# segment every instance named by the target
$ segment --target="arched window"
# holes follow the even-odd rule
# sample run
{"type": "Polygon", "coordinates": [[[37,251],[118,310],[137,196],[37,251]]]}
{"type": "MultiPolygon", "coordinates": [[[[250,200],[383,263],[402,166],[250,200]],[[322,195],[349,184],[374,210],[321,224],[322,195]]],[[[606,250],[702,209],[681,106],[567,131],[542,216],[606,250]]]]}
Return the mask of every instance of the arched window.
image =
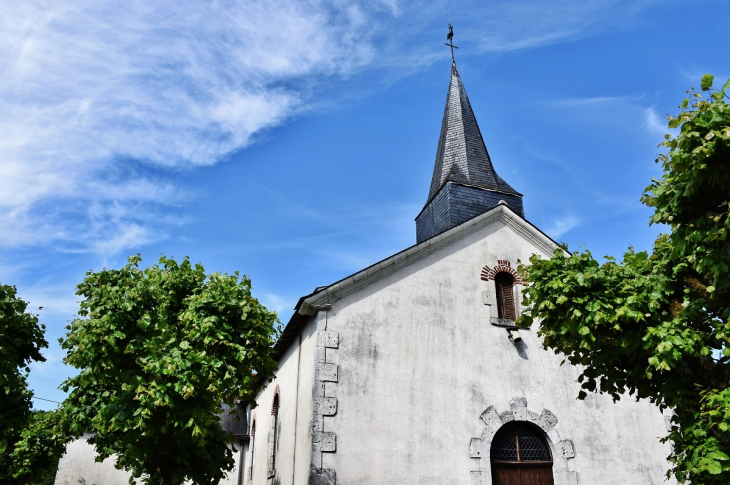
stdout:
{"type": "Polygon", "coordinates": [[[510,274],[506,272],[500,272],[494,278],[496,290],[498,313],[498,318],[515,321],[516,317],[515,304],[513,291],[514,281],[514,277],[510,274]]]}
{"type": "Polygon", "coordinates": [[[276,446],[278,426],[279,398],[279,394],[275,393],[273,401],[271,415],[271,423],[269,435],[269,463],[268,478],[271,478],[275,476],[276,446]]]}
{"type": "Polygon", "coordinates": [[[492,440],[490,455],[492,466],[493,485],[553,485],[552,459],[549,447],[540,428],[529,423],[513,421],[500,428],[492,440]]]}
{"type": "Polygon", "coordinates": [[[249,475],[249,479],[252,480],[253,476],[254,465],[255,451],[255,444],[256,422],[254,418],[251,425],[250,452],[250,460],[249,475]]]}

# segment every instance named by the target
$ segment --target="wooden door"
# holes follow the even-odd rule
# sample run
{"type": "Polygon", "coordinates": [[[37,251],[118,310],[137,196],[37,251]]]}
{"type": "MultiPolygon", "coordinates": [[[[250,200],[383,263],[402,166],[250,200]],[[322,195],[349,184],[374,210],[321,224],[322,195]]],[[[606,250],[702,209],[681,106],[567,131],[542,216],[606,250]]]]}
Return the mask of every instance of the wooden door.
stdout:
{"type": "Polygon", "coordinates": [[[513,421],[502,426],[494,437],[490,449],[493,485],[554,485],[552,469],[552,459],[549,447],[545,439],[543,431],[538,427],[530,423],[513,421]]]}
{"type": "Polygon", "coordinates": [[[554,485],[552,469],[552,463],[504,463],[492,462],[492,469],[493,485],[554,485]]]}

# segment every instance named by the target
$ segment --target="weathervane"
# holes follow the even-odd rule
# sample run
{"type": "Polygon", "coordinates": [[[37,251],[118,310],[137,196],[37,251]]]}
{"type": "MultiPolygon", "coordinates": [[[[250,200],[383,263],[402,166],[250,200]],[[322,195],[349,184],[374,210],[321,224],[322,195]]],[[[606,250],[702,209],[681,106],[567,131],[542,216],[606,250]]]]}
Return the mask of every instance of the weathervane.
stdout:
{"type": "Polygon", "coordinates": [[[451,48],[452,62],[455,63],[454,54],[454,48],[458,49],[458,47],[454,45],[453,44],[453,27],[451,23],[448,24],[449,29],[449,33],[447,35],[447,39],[449,42],[444,44],[451,48]]]}

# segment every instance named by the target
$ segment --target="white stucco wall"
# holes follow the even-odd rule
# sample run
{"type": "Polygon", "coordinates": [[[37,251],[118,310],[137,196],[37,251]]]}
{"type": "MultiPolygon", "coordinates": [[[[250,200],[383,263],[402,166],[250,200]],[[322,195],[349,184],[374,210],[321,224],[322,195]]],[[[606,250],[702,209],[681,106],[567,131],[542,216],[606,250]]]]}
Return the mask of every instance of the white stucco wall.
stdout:
{"type": "MultiPolygon", "coordinates": [[[[518,347],[508,340],[506,329],[491,326],[490,319],[495,309],[493,282],[481,281],[480,274],[484,265],[495,266],[498,260],[509,260],[514,268],[519,260],[526,262],[537,248],[499,221],[494,223],[443,249],[332,304],[327,313],[327,330],[339,333],[339,347],[330,357],[338,364],[339,382],[326,384],[325,395],[337,398],[337,414],[324,417],[324,431],[336,433],[336,453],[323,453],[322,468],[335,470],[337,484],[470,484],[473,471],[480,471],[480,460],[470,457],[470,441],[481,436],[487,426],[479,417],[491,405],[499,414],[509,410],[513,398],[527,399],[527,409],[539,414],[546,408],[559,419],[552,435],[573,442],[575,457],[561,460],[574,474],[563,483],[598,484],[640,484],[663,483],[669,446],[658,442],[666,433],[662,414],[652,405],[628,397],[615,404],[607,396],[591,395],[584,401],[578,401],[577,368],[560,364],[561,358],[542,349],[534,331],[521,330],[524,343],[518,347]],[[484,305],[483,292],[488,290],[492,305],[484,305]]],[[[491,483],[487,461],[483,483],[491,483]]]]}
{"type": "MultiPolygon", "coordinates": [[[[128,485],[130,476],[127,472],[114,468],[115,458],[109,458],[99,463],[95,462],[96,453],[93,446],[86,442],[92,435],[84,435],[83,437],[68,444],[65,453],[59,461],[59,466],[54,485],[128,485]]],[[[220,481],[220,485],[237,485],[238,481],[240,452],[238,445],[233,445],[235,464],[234,469],[230,471],[225,479],[220,481]]],[[[141,484],[141,479],[136,482],[141,484]]]]}
{"type": "Polygon", "coordinates": [[[303,329],[299,340],[290,346],[279,361],[279,368],[272,382],[265,387],[257,399],[258,406],[251,411],[251,423],[256,423],[256,434],[250,439],[256,443],[253,461],[253,474],[251,474],[251,443],[246,448],[245,483],[262,484],[272,483],[276,484],[307,483],[311,451],[311,440],[309,429],[312,412],[312,389],[314,378],[314,351],[316,336],[313,318],[303,329]],[[271,412],[274,396],[278,388],[280,399],[276,446],[275,475],[272,479],[268,479],[269,430],[272,417],[271,412]]]}
{"type": "MultiPolygon", "coordinates": [[[[500,259],[511,262],[512,268],[535,252],[550,253],[545,238],[500,206],[469,229],[455,229],[385,261],[335,285],[309,299],[314,313],[296,341],[281,356],[275,379],[262,390],[249,419],[257,426],[252,442],[244,447],[243,483],[255,485],[322,484],[358,485],[377,484],[491,484],[488,452],[490,440],[502,422],[515,417],[543,425],[554,456],[556,485],[579,484],[663,484],[669,446],[658,442],[666,433],[663,415],[652,405],[628,397],[615,404],[606,396],[592,395],[578,402],[577,368],[560,364],[561,358],[542,348],[534,330],[521,330],[523,341],[519,346],[509,341],[506,330],[490,324],[497,311],[493,282],[480,279],[484,265],[495,267],[500,259]],[[275,476],[268,478],[269,434],[273,397],[277,389],[280,397],[275,476]],[[309,477],[312,463],[320,472],[309,477]],[[379,271],[396,271],[381,278],[379,271]],[[254,443],[256,451],[252,461],[251,450],[254,443]]],[[[56,484],[126,485],[128,476],[112,467],[111,461],[95,464],[93,450],[83,439],[70,444],[59,468],[56,484]]],[[[224,485],[233,485],[238,477],[238,466],[224,485]]]]}

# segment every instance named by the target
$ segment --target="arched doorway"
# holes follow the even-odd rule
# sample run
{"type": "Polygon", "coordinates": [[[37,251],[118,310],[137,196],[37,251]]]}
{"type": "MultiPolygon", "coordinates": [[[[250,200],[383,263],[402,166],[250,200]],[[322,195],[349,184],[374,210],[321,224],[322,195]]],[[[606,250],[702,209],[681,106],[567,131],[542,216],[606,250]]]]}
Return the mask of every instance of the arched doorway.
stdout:
{"type": "Polygon", "coordinates": [[[506,424],[499,429],[492,440],[490,454],[493,485],[554,485],[552,468],[553,463],[549,447],[540,428],[530,423],[522,421],[513,421],[506,424]]]}

